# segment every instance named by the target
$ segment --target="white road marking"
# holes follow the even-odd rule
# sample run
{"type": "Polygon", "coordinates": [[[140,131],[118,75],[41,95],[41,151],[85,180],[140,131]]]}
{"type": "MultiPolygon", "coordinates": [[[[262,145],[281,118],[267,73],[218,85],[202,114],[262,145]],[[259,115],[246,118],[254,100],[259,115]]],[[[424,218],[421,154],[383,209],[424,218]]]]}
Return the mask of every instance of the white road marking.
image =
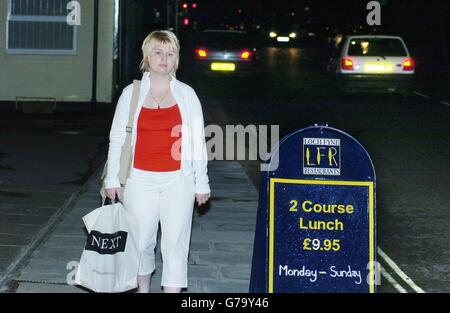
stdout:
{"type": "Polygon", "coordinates": [[[81,133],[78,131],[64,131],[59,133],[62,133],[60,134],[69,135],[78,135],[81,133]]]}
{"type": "Polygon", "coordinates": [[[395,289],[401,293],[407,293],[407,291],[399,284],[398,283],[384,268],[380,263],[381,274],[386,278],[387,282],[388,281],[393,285],[395,289]]]}
{"type": "Polygon", "coordinates": [[[386,253],[379,247],[377,249],[378,253],[387,263],[397,274],[400,277],[413,289],[418,293],[425,293],[425,291],[415,284],[412,280],[412,279],[407,276],[397,265],[392,259],[388,257],[386,253]]]}
{"type": "Polygon", "coordinates": [[[432,97],[418,92],[416,91],[414,91],[413,93],[419,96],[429,99],[433,98],[432,97]]]}
{"type": "MultiPolygon", "coordinates": [[[[433,97],[424,94],[417,91],[414,91],[414,94],[419,96],[423,98],[430,99],[433,97]]],[[[450,107],[450,103],[449,103],[446,101],[439,101],[439,103],[440,103],[449,107],[450,107]]]]}
{"type": "MultiPolygon", "coordinates": [[[[424,98],[428,99],[432,99],[432,97],[421,93],[416,91],[413,92],[413,93],[424,98]]],[[[438,101],[442,104],[447,105],[445,106],[450,106],[450,103],[446,101],[438,101]]]]}

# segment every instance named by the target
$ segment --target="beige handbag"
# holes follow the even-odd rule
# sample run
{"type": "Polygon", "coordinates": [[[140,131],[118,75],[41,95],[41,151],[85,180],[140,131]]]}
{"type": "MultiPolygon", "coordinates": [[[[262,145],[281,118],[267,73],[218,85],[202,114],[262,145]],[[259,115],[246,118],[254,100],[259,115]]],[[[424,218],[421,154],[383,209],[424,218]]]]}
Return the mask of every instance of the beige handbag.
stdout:
{"type": "MultiPolygon", "coordinates": [[[[136,109],[139,98],[140,88],[140,80],[133,80],[133,91],[130,106],[130,111],[128,122],[126,129],[126,138],[121,150],[120,165],[119,175],[118,176],[121,186],[124,187],[126,180],[129,176],[129,172],[132,161],[131,154],[132,154],[131,143],[131,136],[134,118],[134,113],[136,109]]],[[[104,181],[103,181],[106,175],[108,162],[106,162],[101,176],[102,184],[100,191],[103,203],[104,203],[107,196],[106,193],[104,181]]]]}

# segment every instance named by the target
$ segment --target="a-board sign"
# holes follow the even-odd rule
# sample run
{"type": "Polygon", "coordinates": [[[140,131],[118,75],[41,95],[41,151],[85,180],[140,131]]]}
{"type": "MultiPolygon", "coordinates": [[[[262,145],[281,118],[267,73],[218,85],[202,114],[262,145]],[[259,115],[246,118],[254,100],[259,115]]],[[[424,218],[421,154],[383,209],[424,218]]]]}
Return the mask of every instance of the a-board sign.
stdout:
{"type": "Polygon", "coordinates": [[[325,126],[313,126],[295,132],[283,138],[272,152],[268,171],[262,172],[250,285],[250,292],[288,293],[295,292],[375,292],[376,233],[375,182],[375,174],[373,164],[366,150],[351,136],[337,129],[325,126]]]}

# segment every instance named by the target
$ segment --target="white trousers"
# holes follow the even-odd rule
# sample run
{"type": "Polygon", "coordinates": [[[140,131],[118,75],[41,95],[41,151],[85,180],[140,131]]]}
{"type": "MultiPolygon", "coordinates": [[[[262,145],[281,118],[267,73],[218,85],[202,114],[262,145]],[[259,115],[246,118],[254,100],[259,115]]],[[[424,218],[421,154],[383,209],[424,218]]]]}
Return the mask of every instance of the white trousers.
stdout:
{"type": "Polygon", "coordinates": [[[161,285],[167,287],[174,287],[187,288],[187,276],[188,256],[192,223],[193,208],[195,197],[193,176],[185,180],[179,171],[167,172],[151,172],[132,168],[126,183],[123,202],[128,211],[137,218],[139,226],[139,233],[138,246],[140,254],[140,262],[138,275],[149,275],[155,270],[155,249],[157,241],[158,224],[161,223],[161,249],[163,264],[162,278],[161,285]]]}

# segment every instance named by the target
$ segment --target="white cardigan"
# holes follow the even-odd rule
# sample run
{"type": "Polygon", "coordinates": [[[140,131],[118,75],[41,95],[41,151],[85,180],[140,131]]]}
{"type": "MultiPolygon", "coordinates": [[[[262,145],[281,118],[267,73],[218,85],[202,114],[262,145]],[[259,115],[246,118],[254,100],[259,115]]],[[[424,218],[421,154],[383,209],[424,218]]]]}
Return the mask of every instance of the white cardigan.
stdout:
{"type": "MultiPolygon", "coordinates": [[[[171,76],[170,87],[172,93],[179,107],[182,122],[181,131],[181,160],[180,171],[185,178],[190,177],[193,173],[195,189],[195,193],[202,194],[210,193],[209,180],[207,173],[207,166],[208,158],[205,137],[204,122],[202,110],[200,102],[193,88],[171,76]]],[[[120,159],[121,149],[126,137],[126,129],[130,108],[132,93],[133,83],[124,88],[118,102],[114,116],[110,133],[110,140],[108,154],[107,174],[104,180],[105,188],[119,188],[120,184],[118,176],[120,165],[120,159]]],[[[139,98],[134,115],[134,119],[131,142],[132,148],[132,167],[134,163],[134,154],[136,139],[137,120],[142,107],[143,103],[150,88],[150,72],[145,72],[142,77],[139,98]]]]}

